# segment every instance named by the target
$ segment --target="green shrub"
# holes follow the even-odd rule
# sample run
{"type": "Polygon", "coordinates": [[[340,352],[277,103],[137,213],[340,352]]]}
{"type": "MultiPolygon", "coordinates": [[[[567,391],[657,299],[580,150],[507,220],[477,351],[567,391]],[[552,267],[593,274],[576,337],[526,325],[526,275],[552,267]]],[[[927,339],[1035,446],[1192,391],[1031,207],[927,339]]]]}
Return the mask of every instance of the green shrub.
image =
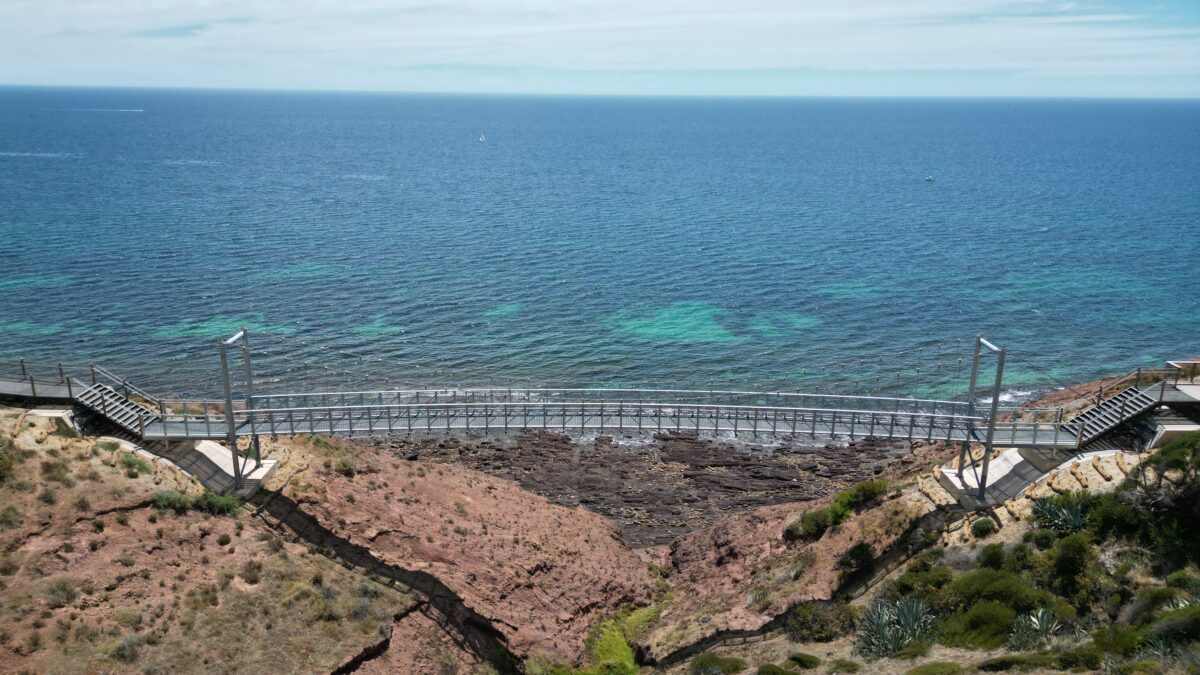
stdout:
{"type": "Polygon", "coordinates": [[[1200,641],[1200,604],[1196,604],[1172,610],[1166,612],[1149,627],[1149,637],[1175,644],[1185,644],[1200,641]]]}
{"type": "Polygon", "coordinates": [[[0,529],[11,529],[16,527],[21,523],[22,517],[21,511],[11,505],[7,505],[0,510],[0,529]]]}
{"type": "Polygon", "coordinates": [[[860,511],[876,503],[880,497],[887,493],[890,488],[890,483],[885,478],[861,482],[835,496],[834,505],[843,509],[851,511],[860,511]]]}
{"type": "Polygon", "coordinates": [[[1103,662],[1102,654],[1095,645],[1087,644],[1057,653],[1057,664],[1060,669],[1076,671],[1099,670],[1103,662]]]}
{"type": "Polygon", "coordinates": [[[1054,531],[1049,529],[1041,529],[1033,532],[1032,540],[1036,547],[1041,550],[1046,550],[1052,548],[1057,541],[1058,537],[1054,531]]]}
{"type": "Polygon", "coordinates": [[[1179,596],[1179,592],[1175,589],[1170,587],[1153,587],[1140,589],[1129,608],[1129,619],[1132,624],[1143,624],[1148,622],[1153,618],[1153,614],[1179,596]]]}
{"type": "Polygon", "coordinates": [[[861,668],[860,664],[855,661],[848,659],[837,658],[827,662],[826,669],[826,673],[850,674],[859,672],[861,668]]]}
{"type": "Polygon", "coordinates": [[[997,527],[995,522],[990,518],[985,517],[975,520],[971,525],[971,531],[973,536],[980,539],[988,537],[996,531],[997,527]]]}
{"type": "Polygon", "coordinates": [[[1060,540],[1056,546],[1054,560],[1054,574],[1061,580],[1072,580],[1087,569],[1088,565],[1095,560],[1096,555],[1088,533],[1076,533],[1067,536],[1060,540]]]}
{"type": "Polygon", "coordinates": [[[784,534],[786,539],[790,540],[807,539],[816,539],[822,536],[827,529],[835,524],[832,511],[828,508],[821,508],[806,513],[798,520],[788,525],[784,534]]]}
{"type": "Polygon", "coordinates": [[[933,662],[905,670],[905,675],[958,675],[965,670],[958,664],[951,662],[933,662]]]}
{"type": "Polygon", "coordinates": [[[1130,656],[1135,653],[1144,640],[1146,631],[1135,626],[1120,624],[1114,624],[1097,629],[1092,635],[1094,644],[1102,651],[1126,657],[1130,656]]]}
{"type": "Polygon", "coordinates": [[[1019,543],[1014,546],[1008,554],[1004,562],[1004,569],[1015,572],[1023,571],[1032,567],[1034,559],[1034,554],[1026,543],[1019,543]]]}
{"type": "Polygon", "coordinates": [[[247,584],[254,585],[258,584],[261,579],[262,563],[256,560],[249,560],[244,563],[240,573],[240,575],[247,584]]]}
{"type": "Polygon", "coordinates": [[[356,467],[353,461],[348,457],[343,456],[338,459],[336,464],[335,471],[340,474],[348,478],[352,478],[356,475],[357,471],[356,467]]]}
{"type": "Polygon", "coordinates": [[[944,644],[967,648],[994,649],[1006,643],[1012,630],[1017,614],[1009,607],[997,601],[980,601],[971,606],[967,611],[948,618],[942,622],[940,629],[941,634],[940,639],[944,644]]]}
{"type": "Polygon", "coordinates": [[[1011,572],[986,568],[982,568],[962,575],[953,581],[942,595],[944,610],[949,611],[965,609],[980,601],[987,600],[1004,604],[1015,612],[1027,612],[1042,606],[1051,606],[1062,616],[1066,617],[1067,612],[1060,611],[1055,605],[1052,594],[1036,588],[1021,576],[1011,572]]]}
{"type": "Polygon", "coordinates": [[[1087,528],[1101,541],[1110,537],[1115,537],[1137,541],[1142,535],[1142,530],[1146,523],[1147,512],[1140,510],[1125,502],[1120,492],[1091,496],[1086,505],[1088,523],[1087,528]]]}
{"type": "Polygon", "coordinates": [[[726,657],[711,653],[706,653],[695,657],[689,662],[688,671],[689,675],[731,675],[739,673],[747,668],[746,662],[736,657],[726,657]]]}
{"type": "Polygon", "coordinates": [[[783,536],[786,540],[813,539],[821,537],[826,530],[841,523],[853,512],[860,511],[876,503],[890,488],[890,483],[885,479],[865,481],[837,494],[831,505],[808,512],[785,528],[783,536]]]}
{"type": "Polygon", "coordinates": [[[857,614],[855,609],[843,603],[825,603],[814,601],[806,601],[798,604],[789,611],[784,623],[785,630],[789,639],[795,642],[829,642],[849,633],[854,629],[857,619],[857,614]]]}
{"type": "Polygon", "coordinates": [[[1004,545],[999,543],[994,543],[984,546],[981,550],[977,561],[980,566],[998,570],[1004,567],[1006,559],[1004,545]]]}
{"type": "Polygon", "coordinates": [[[114,648],[111,654],[113,658],[127,663],[131,663],[137,660],[141,644],[139,639],[133,635],[122,638],[114,648]]]}
{"type": "Polygon", "coordinates": [[[74,583],[69,578],[61,577],[50,581],[43,589],[43,594],[49,607],[54,608],[58,608],[66,606],[74,602],[78,594],[74,583]]]}
{"type": "Polygon", "coordinates": [[[0,453],[0,486],[10,480],[14,472],[14,463],[12,457],[5,453],[0,453]]]}
{"type": "Polygon", "coordinates": [[[1166,579],[1168,586],[1182,590],[1195,597],[1200,597],[1200,577],[1196,577],[1185,570],[1178,570],[1168,575],[1166,579]]]}
{"type": "Polygon", "coordinates": [[[1009,654],[990,658],[977,665],[978,670],[988,672],[1023,671],[1053,669],[1058,665],[1056,655],[1050,652],[1040,652],[1035,654],[1009,654]]]}
{"type": "Polygon", "coordinates": [[[812,669],[818,667],[821,663],[820,657],[805,653],[798,652],[791,654],[788,658],[788,664],[800,669],[812,669]]]}
{"type": "Polygon", "coordinates": [[[893,590],[896,595],[901,596],[916,595],[920,597],[926,597],[948,585],[953,579],[953,572],[947,567],[939,565],[923,571],[914,571],[912,566],[893,583],[893,590]]]}
{"type": "Polygon", "coordinates": [[[170,490],[158,491],[153,498],[153,505],[160,511],[171,510],[178,514],[182,514],[187,512],[191,505],[190,499],[185,495],[176,491],[170,490]]]}
{"type": "Polygon", "coordinates": [[[214,515],[224,516],[233,515],[240,509],[241,501],[238,497],[231,495],[219,495],[210,491],[206,491],[192,500],[191,508],[214,515]]]}

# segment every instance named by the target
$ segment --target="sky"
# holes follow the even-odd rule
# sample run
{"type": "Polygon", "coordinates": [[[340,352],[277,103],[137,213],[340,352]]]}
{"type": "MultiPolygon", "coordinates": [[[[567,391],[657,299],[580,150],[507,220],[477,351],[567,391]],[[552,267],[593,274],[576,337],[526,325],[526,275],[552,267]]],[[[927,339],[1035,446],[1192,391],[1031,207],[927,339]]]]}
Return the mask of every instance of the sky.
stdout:
{"type": "Polygon", "coordinates": [[[563,94],[833,96],[1019,96],[1200,98],[1200,0],[645,0],[0,0],[0,84],[563,94]]]}

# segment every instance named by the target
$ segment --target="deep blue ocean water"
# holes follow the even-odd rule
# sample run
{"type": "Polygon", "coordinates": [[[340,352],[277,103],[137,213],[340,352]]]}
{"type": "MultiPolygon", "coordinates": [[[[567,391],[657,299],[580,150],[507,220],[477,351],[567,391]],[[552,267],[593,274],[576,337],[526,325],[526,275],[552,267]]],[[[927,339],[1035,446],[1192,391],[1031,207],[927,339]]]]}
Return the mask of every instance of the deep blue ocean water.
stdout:
{"type": "MultiPolygon", "coordinates": [[[[0,99],[0,357],[100,362],[160,390],[211,391],[217,372],[216,339],[246,325],[256,346],[300,361],[255,357],[261,378],[319,378],[303,362],[397,378],[444,382],[661,383],[803,388],[825,362],[848,360],[835,377],[873,376],[935,362],[933,345],[981,332],[1010,349],[1008,386],[1031,388],[1200,353],[1200,102],[1011,100],[766,100],[571,98],[6,88],[0,99]]],[[[907,380],[913,393],[953,394],[929,367],[907,380]]],[[[970,355],[966,340],[940,348],[955,357],[970,355]]]]}

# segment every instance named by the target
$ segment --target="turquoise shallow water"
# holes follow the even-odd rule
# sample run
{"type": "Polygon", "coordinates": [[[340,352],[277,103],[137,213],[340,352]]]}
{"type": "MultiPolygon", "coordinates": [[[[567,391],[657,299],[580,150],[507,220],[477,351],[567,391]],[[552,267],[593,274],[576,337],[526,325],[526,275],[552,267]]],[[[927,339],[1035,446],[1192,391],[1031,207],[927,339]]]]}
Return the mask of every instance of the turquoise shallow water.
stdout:
{"type": "MultiPolygon", "coordinates": [[[[1200,102],[965,100],[710,100],[431,96],[0,88],[0,356],[103,362],[158,389],[211,391],[217,366],[215,339],[246,325],[258,346],[305,361],[381,376],[445,382],[529,381],[802,387],[830,376],[816,365],[847,359],[842,376],[871,378],[934,360],[893,353],[982,332],[1013,350],[1009,386],[1026,389],[1200,352],[1200,102]]],[[[960,377],[929,366],[894,386],[912,392],[954,395],[960,377]]],[[[264,354],[257,363],[264,379],[345,380],[264,354]]],[[[966,341],[946,353],[967,356],[966,341]]]]}

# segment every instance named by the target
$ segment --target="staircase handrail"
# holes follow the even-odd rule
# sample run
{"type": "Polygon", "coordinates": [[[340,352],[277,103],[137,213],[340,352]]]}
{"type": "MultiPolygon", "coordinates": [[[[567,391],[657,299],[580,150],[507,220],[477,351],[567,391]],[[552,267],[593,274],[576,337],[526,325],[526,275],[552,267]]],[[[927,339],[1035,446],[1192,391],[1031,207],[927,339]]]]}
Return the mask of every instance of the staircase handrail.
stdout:
{"type": "Polygon", "coordinates": [[[128,382],[128,380],[100,366],[92,364],[91,368],[94,378],[97,382],[100,378],[107,380],[106,384],[118,390],[123,389],[127,399],[131,394],[137,396],[150,405],[156,407],[159,405],[159,398],[128,382]]]}

